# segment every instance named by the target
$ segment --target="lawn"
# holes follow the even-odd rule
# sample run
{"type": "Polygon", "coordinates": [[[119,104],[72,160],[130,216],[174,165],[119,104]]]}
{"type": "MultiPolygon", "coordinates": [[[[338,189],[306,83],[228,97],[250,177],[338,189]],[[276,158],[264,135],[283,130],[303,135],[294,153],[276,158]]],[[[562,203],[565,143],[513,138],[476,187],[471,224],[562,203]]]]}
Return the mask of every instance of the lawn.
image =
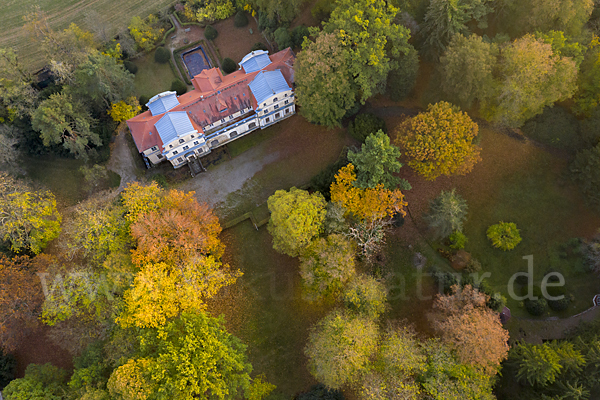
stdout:
{"type": "Polygon", "coordinates": [[[134,83],[137,96],[146,96],[150,98],[159,93],[170,90],[172,82],[176,78],[171,68],[169,63],[161,64],[154,61],[154,50],[152,52],[136,59],[134,61],[138,68],[138,71],[135,76],[134,83]]]}
{"type": "Polygon", "coordinates": [[[40,156],[33,158],[28,158],[24,160],[23,164],[30,178],[52,192],[56,196],[59,208],[68,207],[76,204],[80,201],[84,200],[85,194],[82,189],[85,184],[83,175],[78,169],[85,164],[82,160],[69,159],[46,156],[40,156]]]}
{"type": "Polygon", "coordinates": [[[18,49],[20,60],[33,70],[41,68],[44,64],[44,59],[38,44],[33,42],[29,39],[27,31],[22,29],[23,21],[23,16],[30,12],[33,6],[38,6],[47,13],[50,26],[54,29],[63,29],[73,22],[86,29],[91,29],[85,22],[85,13],[91,11],[96,11],[100,16],[101,21],[95,21],[104,25],[111,35],[115,35],[120,31],[126,29],[132,17],[137,16],[144,18],[172,4],[174,0],[130,0],[126,1],[106,0],[3,0],[2,5],[2,11],[0,15],[0,47],[12,47],[18,49]]]}

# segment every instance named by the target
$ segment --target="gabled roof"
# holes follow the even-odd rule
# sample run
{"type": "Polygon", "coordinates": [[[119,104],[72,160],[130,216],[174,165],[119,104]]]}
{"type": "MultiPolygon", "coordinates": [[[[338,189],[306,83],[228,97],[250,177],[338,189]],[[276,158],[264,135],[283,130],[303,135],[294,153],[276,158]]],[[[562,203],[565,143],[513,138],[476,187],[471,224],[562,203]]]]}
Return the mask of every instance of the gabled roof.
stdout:
{"type": "Polygon", "coordinates": [[[155,124],[162,116],[152,116],[150,112],[147,111],[127,121],[127,123],[137,148],[141,152],[153,147],[156,146],[162,147],[163,144],[159,135],[156,129],[155,124]]]}
{"type": "Polygon", "coordinates": [[[249,86],[259,106],[264,101],[275,94],[290,90],[291,90],[280,70],[276,70],[274,71],[262,71],[256,75],[256,76],[249,86]]]}
{"type": "Polygon", "coordinates": [[[151,98],[146,105],[150,110],[153,116],[161,114],[166,112],[170,110],[180,104],[177,99],[176,92],[172,91],[166,91],[168,92],[163,92],[151,98]]]}
{"type": "Polygon", "coordinates": [[[178,137],[186,134],[195,130],[186,112],[182,111],[178,111],[174,112],[167,112],[155,125],[156,128],[164,145],[169,143],[178,137]]]}
{"type": "Polygon", "coordinates": [[[244,57],[240,63],[240,66],[244,69],[245,73],[249,73],[257,71],[262,69],[271,63],[271,59],[270,59],[267,51],[261,50],[257,50],[248,54],[244,57]]]}

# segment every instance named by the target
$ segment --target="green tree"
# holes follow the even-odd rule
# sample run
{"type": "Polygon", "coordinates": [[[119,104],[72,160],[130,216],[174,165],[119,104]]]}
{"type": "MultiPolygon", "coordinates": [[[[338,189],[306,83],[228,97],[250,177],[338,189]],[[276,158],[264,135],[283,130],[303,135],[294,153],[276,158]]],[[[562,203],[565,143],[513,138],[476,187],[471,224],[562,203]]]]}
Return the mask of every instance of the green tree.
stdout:
{"type": "Polygon", "coordinates": [[[384,120],[371,113],[361,113],[356,116],[354,120],[349,122],[348,129],[348,133],[357,140],[364,143],[367,137],[381,130],[385,133],[387,133],[386,125],[384,120]]]}
{"type": "Polygon", "coordinates": [[[521,34],[538,31],[546,32],[552,30],[558,30],[563,31],[569,35],[576,36],[580,34],[582,29],[588,20],[594,8],[594,0],[588,0],[572,1],[568,0],[525,0],[509,2],[511,10],[510,21],[506,21],[506,25],[512,26],[515,34],[521,34]]]}
{"type": "Polygon", "coordinates": [[[499,78],[496,82],[493,93],[482,102],[481,112],[486,119],[513,127],[519,127],[527,120],[542,112],[545,107],[559,101],[570,97],[575,93],[577,71],[576,64],[570,57],[561,57],[553,53],[551,45],[531,35],[527,35],[516,40],[501,50],[501,57],[503,61],[500,65],[499,78]]]}
{"type": "Polygon", "coordinates": [[[318,323],[315,328],[311,331],[305,353],[308,357],[308,368],[312,375],[319,381],[331,388],[337,389],[347,384],[357,383],[361,374],[368,370],[369,360],[377,349],[378,331],[377,325],[370,318],[349,315],[335,310],[318,323]]]}
{"type": "Polygon", "coordinates": [[[517,366],[517,379],[522,382],[526,382],[532,385],[536,385],[545,386],[553,383],[563,368],[560,362],[561,358],[555,350],[548,342],[541,345],[535,345],[526,343],[522,343],[512,349],[509,355],[509,360],[517,366]]]}
{"type": "Polygon", "coordinates": [[[93,132],[91,128],[95,124],[95,120],[91,117],[83,105],[68,94],[62,93],[57,93],[52,95],[48,99],[43,101],[35,111],[32,116],[32,127],[39,132],[45,146],[62,143],[64,147],[77,157],[86,159],[88,156],[89,145],[92,144],[97,146],[102,145],[102,141],[97,133],[93,132]]]}
{"type": "Polygon", "coordinates": [[[496,64],[496,58],[498,54],[498,48],[495,44],[484,41],[481,37],[474,34],[467,37],[457,33],[451,40],[446,52],[440,59],[442,78],[442,89],[449,98],[464,108],[468,108],[476,101],[487,97],[493,85],[493,69],[496,64]]]}
{"type": "Polygon", "coordinates": [[[4,172],[0,172],[0,239],[10,243],[12,251],[16,253],[23,252],[30,252],[37,254],[41,252],[51,240],[55,239],[60,233],[61,216],[57,210],[55,197],[50,191],[34,191],[18,182],[4,172]]]}
{"type": "Polygon", "coordinates": [[[7,48],[0,48],[0,99],[5,106],[9,108],[15,115],[22,116],[29,114],[34,110],[38,102],[38,95],[33,86],[34,80],[32,75],[23,64],[19,61],[17,53],[13,49],[7,48]]]}
{"type": "Polygon", "coordinates": [[[600,102],[600,39],[596,36],[594,36],[585,55],[580,71],[577,84],[578,88],[575,98],[575,112],[587,116],[591,116],[600,102]]]}
{"type": "Polygon", "coordinates": [[[274,35],[275,41],[279,50],[282,50],[293,46],[292,38],[289,31],[287,27],[282,26],[275,30],[274,35]]]}
{"type": "Polygon", "coordinates": [[[276,19],[280,22],[291,22],[300,11],[301,7],[305,0],[251,0],[250,2],[253,6],[253,8],[260,10],[260,12],[265,14],[270,19],[276,19]]]}
{"type": "Polygon", "coordinates": [[[67,372],[48,363],[43,365],[35,364],[29,364],[26,369],[24,377],[12,381],[3,389],[3,395],[6,400],[63,400],[67,394],[65,385],[64,384],[67,372]]]}
{"type": "Polygon", "coordinates": [[[310,194],[306,191],[292,187],[289,191],[279,190],[268,199],[268,207],[271,213],[268,229],[272,236],[274,249],[281,253],[294,257],[298,255],[322,230],[322,226],[326,215],[326,202],[320,193],[310,194]]]}
{"type": "Polygon", "coordinates": [[[579,186],[588,202],[596,206],[600,204],[600,143],[591,149],[586,149],[582,150],[576,154],[575,158],[570,167],[574,180],[579,186]]]}
{"type": "Polygon", "coordinates": [[[387,81],[387,93],[393,101],[400,101],[407,97],[415,86],[419,68],[419,57],[417,52],[413,47],[405,54],[396,59],[397,64],[389,73],[387,81]]]}
{"type": "Polygon", "coordinates": [[[331,127],[339,126],[342,118],[354,105],[356,100],[355,90],[348,67],[348,54],[337,39],[337,33],[320,34],[314,42],[304,42],[303,51],[299,53],[294,66],[296,83],[296,100],[300,107],[300,113],[310,122],[331,127]]]}
{"type": "Polygon", "coordinates": [[[337,294],[350,279],[355,275],[354,248],[351,241],[341,234],[333,234],[325,238],[318,238],[311,243],[303,252],[300,259],[300,271],[303,281],[304,294],[309,301],[316,301],[328,295],[337,294]]]}
{"type": "Polygon", "coordinates": [[[399,10],[384,0],[339,0],[328,21],[324,26],[324,31],[328,33],[336,33],[338,38],[348,55],[348,69],[357,87],[357,99],[363,104],[370,96],[384,92],[388,75],[391,70],[397,68],[399,64],[396,60],[406,55],[414,49],[408,42],[411,31],[394,21],[399,10]]]}
{"type": "Polygon", "coordinates": [[[471,171],[474,166],[480,159],[480,147],[472,143],[478,134],[478,125],[465,113],[460,111],[454,106],[446,102],[440,102],[435,104],[430,104],[427,111],[405,121],[396,128],[397,138],[397,144],[403,149],[405,156],[409,159],[408,165],[428,180],[433,180],[442,175],[463,175],[471,171]]]}
{"type": "Polygon", "coordinates": [[[139,338],[140,342],[140,358],[131,360],[114,371],[109,382],[110,393],[119,393],[131,386],[126,382],[131,379],[143,383],[139,384],[152,398],[182,400],[193,398],[205,399],[214,398],[222,399],[235,398],[250,388],[252,366],[248,363],[245,353],[246,347],[241,341],[224,330],[222,320],[210,317],[200,311],[200,313],[186,314],[162,327],[152,330],[143,331],[139,338]],[[132,374],[122,370],[130,363],[136,363],[132,374]],[[141,376],[141,380],[134,377],[141,376]]]}
{"type": "MultiPolygon", "coordinates": [[[[360,152],[349,151],[347,156],[349,161],[356,167],[357,171],[355,185],[360,188],[374,188],[381,184],[386,189],[391,190],[396,189],[401,180],[392,174],[399,172],[402,165],[398,160],[401,154],[398,148],[390,143],[390,137],[381,130],[378,131],[368,136],[361,148],[360,152]]],[[[405,180],[402,185],[402,189],[407,189],[405,180]]]]}
{"type": "Polygon", "coordinates": [[[387,292],[385,285],[379,282],[373,277],[366,275],[358,275],[349,285],[343,295],[343,299],[345,307],[350,310],[373,319],[377,318],[385,311],[387,292]]]}
{"type": "Polygon", "coordinates": [[[453,189],[450,191],[442,191],[434,200],[430,202],[430,211],[425,218],[431,228],[435,230],[437,236],[443,238],[447,237],[455,231],[461,232],[463,224],[467,214],[468,207],[466,201],[453,189]]]}

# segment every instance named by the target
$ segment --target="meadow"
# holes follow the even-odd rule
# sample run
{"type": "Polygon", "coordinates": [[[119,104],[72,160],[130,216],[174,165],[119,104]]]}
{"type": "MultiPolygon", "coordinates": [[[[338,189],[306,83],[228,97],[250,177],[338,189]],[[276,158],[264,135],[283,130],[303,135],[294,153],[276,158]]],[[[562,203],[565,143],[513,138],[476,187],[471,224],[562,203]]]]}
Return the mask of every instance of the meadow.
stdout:
{"type": "Polygon", "coordinates": [[[171,5],[174,0],[128,0],[127,2],[111,0],[5,0],[2,3],[2,11],[0,15],[0,47],[12,47],[18,50],[21,61],[33,71],[41,68],[44,64],[44,60],[38,45],[31,40],[28,33],[23,27],[23,17],[31,11],[34,6],[39,6],[47,15],[50,26],[54,29],[64,29],[71,23],[75,23],[83,28],[91,30],[86,21],[86,14],[93,11],[97,12],[100,16],[94,23],[103,24],[112,37],[120,31],[126,29],[132,17],[137,16],[144,18],[152,13],[156,13],[162,9],[171,5]]]}

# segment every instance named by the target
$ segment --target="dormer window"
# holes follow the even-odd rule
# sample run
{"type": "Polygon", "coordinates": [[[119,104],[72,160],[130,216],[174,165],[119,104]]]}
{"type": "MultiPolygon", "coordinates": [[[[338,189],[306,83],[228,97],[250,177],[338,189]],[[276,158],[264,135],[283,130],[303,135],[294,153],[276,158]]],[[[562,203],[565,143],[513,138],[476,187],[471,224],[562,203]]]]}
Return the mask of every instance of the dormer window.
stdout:
{"type": "Polygon", "coordinates": [[[196,145],[194,146],[199,145],[199,141],[194,141],[194,143],[192,144],[196,145]]]}
{"type": "Polygon", "coordinates": [[[195,136],[193,135],[191,135],[192,140],[195,136]]]}
{"type": "Polygon", "coordinates": [[[173,148],[173,147],[172,143],[170,146],[169,144],[169,148],[173,148]]]}
{"type": "Polygon", "coordinates": [[[173,155],[179,154],[178,153],[178,152],[176,149],[174,152],[173,150],[173,155]]]}
{"type": "Polygon", "coordinates": [[[273,102],[276,102],[278,99],[276,96],[273,100],[273,102]]]}
{"type": "Polygon", "coordinates": [[[158,147],[157,146],[153,146],[151,149],[151,151],[157,151],[158,149],[158,147]]]}
{"type": "Polygon", "coordinates": [[[266,103],[265,104],[264,102],[263,107],[266,107],[266,103]]]}
{"type": "Polygon", "coordinates": [[[183,139],[179,139],[179,143],[183,143],[186,141],[183,139]]]}
{"type": "Polygon", "coordinates": [[[221,119],[221,123],[225,123],[225,119],[221,119]]]}
{"type": "Polygon", "coordinates": [[[189,149],[189,146],[187,145],[183,147],[183,149],[184,151],[189,149]]]}

